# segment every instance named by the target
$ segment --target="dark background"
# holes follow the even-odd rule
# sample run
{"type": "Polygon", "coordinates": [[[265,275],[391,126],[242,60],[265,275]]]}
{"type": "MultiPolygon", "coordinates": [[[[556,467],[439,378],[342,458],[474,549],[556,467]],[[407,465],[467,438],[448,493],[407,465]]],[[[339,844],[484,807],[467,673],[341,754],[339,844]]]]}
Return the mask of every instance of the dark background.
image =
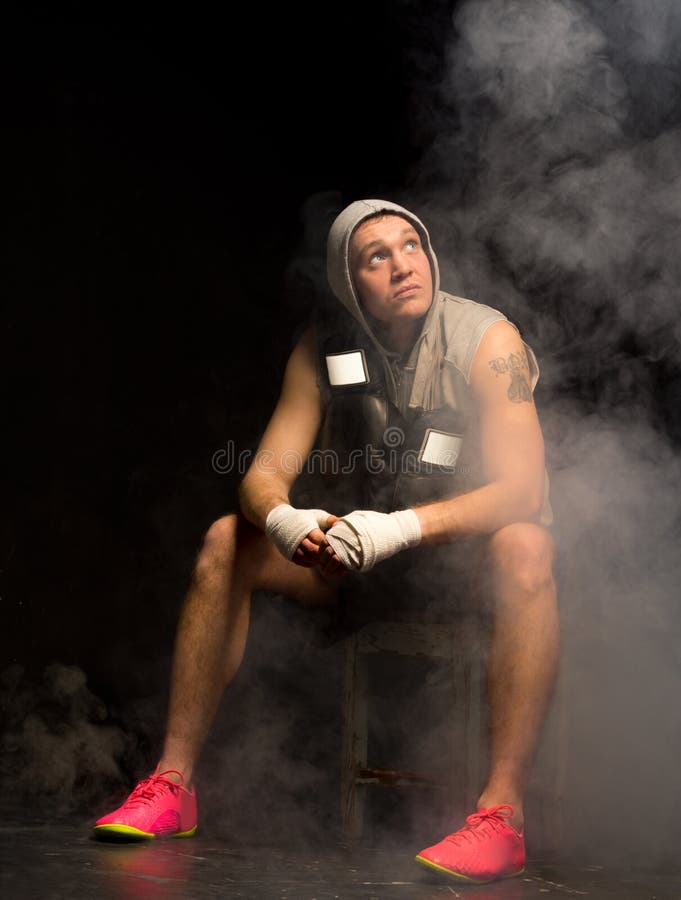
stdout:
{"type": "MultiPolygon", "coordinates": [[[[3,483],[0,555],[2,709],[9,729],[0,770],[7,793],[80,811],[87,818],[156,759],[176,617],[202,535],[216,517],[234,508],[237,473],[215,471],[212,456],[231,441],[238,451],[253,449],[275,401],[283,365],[294,337],[316,302],[325,229],[333,212],[362,196],[447,198],[470,202],[489,161],[474,150],[486,140],[485,126],[470,139],[471,120],[494,123],[487,99],[466,104],[463,144],[442,142],[443,132],[458,135],[460,109],[441,89],[453,40],[455,2],[353,2],[311,9],[288,5],[179,9],[65,6],[7,11],[2,36],[3,96],[3,483]]],[[[671,316],[643,329],[607,326],[623,295],[576,271],[519,262],[491,237],[484,247],[501,283],[525,298],[507,310],[529,335],[545,371],[537,393],[546,431],[570,555],[561,559],[571,724],[572,843],[589,855],[592,838],[619,858],[630,856],[628,817],[656,825],[666,786],[641,779],[638,798],[627,804],[632,772],[652,772],[673,785],[681,724],[673,710],[678,669],[678,507],[679,389],[679,339],[671,316]],[[665,494],[665,543],[660,546],[644,493],[659,467],[665,494]],[[609,443],[590,443],[604,421],[615,446],[638,457],[621,466],[609,443]],[[619,522],[600,520],[589,503],[605,478],[604,506],[619,522]],[[659,762],[653,730],[665,722],[664,763],[659,762]],[[634,483],[638,492],[629,508],[612,503],[634,483]],[[631,529],[603,547],[593,536],[613,535],[625,520],[631,529]],[[645,423],[643,436],[620,431],[628,420],[645,423]],[[597,812],[615,802],[606,823],[597,812]]],[[[339,659],[318,645],[315,622],[304,613],[262,606],[255,612],[252,643],[234,689],[234,709],[258,710],[259,716],[224,713],[205,758],[223,777],[207,802],[234,811],[234,773],[259,746],[271,780],[253,795],[239,784],[240,813],[253,804],[278,827],[278,796],[297,800],[312,837],[321,823],[337,825],[335,791],[339,659]],[[243,748],[230,754],[223,739],[239,723],[243,748]]],[[[609,61],[627,74],[631,113],[621,126],[626,147],[674,132],[680,120],[677,66],[633,65],[618,29],[610,29],[609,61]]],[[[645,313],[645,284],[664,284],[665,266],[657,261],[635,273],[645,313]]],[[[642,858],[673,857],[672,843],[639,848],[642,858]]],[[[678,257],[669,228],[650,232],[668,243],[671,273],[678,257]]],[[[592,21],[608,18],[598,3],[591,3],[592,21]]],[[[673,277],[664,302],[676,304],[673,277]]],[[[497,304],[495,292],[475,298],[497,304]]]]}
{"type": "MultiPolygon", "coordinates": [[[[438,84],[453,3],[430,3],[427,20],[410,4],[350,2],[333,9],[283,5],[164,10],[79,5],[13,10],[3,34],[5,178],[3,196],[4,410],[0,656],[4,759],[0,766],[5,800],[36,812],[80,813],[87,821],[154,765],[163,729],[167,683],[177,614],[202,537],[213,520],[235,508],[238,473],[216,471],[212,456],[231,442],[238,452],[253,450],[275,402],[286,356],[315,302],[327,225],[344,204],[362,196],[394,196],[418,161],[429,127],[409,113],[417,93],[438,84]]],[[[203,812],[230,810],[230,827],[250,824],[254,805],[260,834],[267,815],[275,832],[286,796],[314,814],[300,831],[338,825],[339,649],[321,649],[316,618],[265,604],[254,609],[252,639],[229,709],[217,723],[204,757],[213,782],[203,812]],[[270,788],[262,792],[260,771],[238,806],[230,780],[262,754],[270,788]],[[241,728],[231,758],[225,737],[241,728]],[[256,706],[261,714],[244,722],[243,712],[256,706]]]]}
{"type": "MultiPolygon", "coordinates": [[[[200,10],[104,14],[100,8],[26,14],[4,35],[8,78],[3,140],[6,163],[4,266],[6,387],[3,579],[5,657],[33,666],[53,657],[82,665],[98,685],[111,679],[109,649],[119,640],[138,643],[143,656],[165,640],[182,580],[200,536],[213,519],[234,505],[234,478],[213,472],[211,455],[231,438],[242,449],[252,448],[274,402],[284,359],[313,300],[287,276],[303,242],[303,208],[308,198],[329,192],[331,209],[360,196],[391,194],[419,156],[407,118],[415,78],[437,78],[438,46],[432,43],[421,74],[406,67],[410,7],[387,3],[351,4],[310,14],[301,7],[241,8],[233,17],[200,10]]],[[[435,3],[429,13],[433,35],[447,34],[449,3],[435,3]]]]}

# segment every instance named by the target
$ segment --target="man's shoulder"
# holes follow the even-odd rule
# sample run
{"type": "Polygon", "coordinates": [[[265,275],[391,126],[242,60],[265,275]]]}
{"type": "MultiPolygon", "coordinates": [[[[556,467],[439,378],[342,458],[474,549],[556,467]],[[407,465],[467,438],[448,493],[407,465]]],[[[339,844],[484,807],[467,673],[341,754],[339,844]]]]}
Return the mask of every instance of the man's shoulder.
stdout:
{"type": "Polygon", "coordinates": [[[488,321],[507,320],[507,316],[500,310],[487,304],[468,298],[440,291],[439,296],[441,312],[446,328],[449,324],[454,327],[466,324],[473,326],[477,323],[488,321]]]}
{"type": "Polygon", "coordinates": [[[499,321],[509,321],[506,315],[498,309],[477,301],[443,292],[439,294],[445,346],[444,351],[445,358],[467,375],[475,352],[484,333],[489,326],[499,321]]]}

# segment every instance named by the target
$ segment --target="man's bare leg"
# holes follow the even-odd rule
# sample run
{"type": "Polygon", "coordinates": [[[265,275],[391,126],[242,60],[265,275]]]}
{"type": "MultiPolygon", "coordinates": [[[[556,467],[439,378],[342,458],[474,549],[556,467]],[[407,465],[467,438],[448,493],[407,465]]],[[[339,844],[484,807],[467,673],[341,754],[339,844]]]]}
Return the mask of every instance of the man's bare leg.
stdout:
{"type": "Polygon", "coordinates": [[[488,663],[488,691],[490,738],[490,764],[488,781],[478,801],[478,809],[508,803],[515,809],[510,823],[519,829],[523,823],[523,798],[541,728],[556,679],[559,655],[559,622],[553,573],[553,541],[546,529],[530,524],[517,524],[503,528],[489,539],[487,562],[490,566],[491,589],[494,606],[494,623],[488,663]]]}
{"type": "Polygon", "coordinates": [[[217,520],[207,532],[179,618],[172,667],[166,735],[158,771],[175,770],[182,772],[187,785],[191,784],[195,764],[207,738],[225,689],[234,677],[243,659],[249,627],[251,595],[255,590],[275,590],[308,605],[331,605],[336,593],[313,569],[306,569],[287,562],[261,532],[240,516],[232,515],[217,520]]]}

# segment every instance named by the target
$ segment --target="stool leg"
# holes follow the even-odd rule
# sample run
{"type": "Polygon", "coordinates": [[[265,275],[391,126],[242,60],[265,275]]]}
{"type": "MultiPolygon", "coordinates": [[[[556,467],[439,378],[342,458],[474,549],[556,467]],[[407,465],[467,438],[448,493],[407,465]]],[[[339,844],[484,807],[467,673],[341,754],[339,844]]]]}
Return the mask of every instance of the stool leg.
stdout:
{"type": "Polygon", "coordinates": [[[368,726],[367,717],[367,661],[365,655],[358,651],[358,638],[354,635],[346,639],[344,655],[344,666],[342,712],[341,806],[341,818],[343,833],[349,839],[357,839],[362,835],[365,797],[362,786],[357,784],[358,771],[367,765],[368,726]]]}
{"type": "Polygon", "coordinates": [[[481,710],[484,699],[482,692],[484,681],[483,665],[480,660],[464,655],[453,647],[450,662],[452,676],[452,735],[450,739],[450,773],[449,816],[455,819],[474,810],[481,788],[482,762],[485,754],[481,710]]]}
{"type": "Polygon", "coordinates": [[[476,656],[470,659],[466,668],[465,688],[466,692],[465,700],[466,708],[465,718],[466,738],[466,788],[465,795],[466,809],[474,810],[482,788],[483,764],[486,759],[486,734],[483,727],[482,710],[486,701],[485,686],[485,669],[481,659],[476,656]]]}

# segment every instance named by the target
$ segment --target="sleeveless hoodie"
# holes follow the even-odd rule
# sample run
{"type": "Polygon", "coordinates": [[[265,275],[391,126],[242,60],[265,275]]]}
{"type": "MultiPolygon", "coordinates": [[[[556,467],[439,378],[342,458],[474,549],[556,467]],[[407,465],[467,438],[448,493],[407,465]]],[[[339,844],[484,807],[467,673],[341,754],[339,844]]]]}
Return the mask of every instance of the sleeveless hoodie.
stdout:
{"type": "MultiPolygon", "coordinates": [[[[332,293],[341,304],[331,314],[317,318],[318,380],[324,407],[320,452],[326,455],[324,471],[332,476],[327,487],[336,488],[337,500],[346,510],[363,507],[387,511],[464,493],[486,483],[482,471],[477,411],[469,384],[471,364],[486,329],[497,321],[510,321],[497,309],[440,290],[439,266],[426,227],[412,212],[390,201],[372,199],[353,202],[340,213],[331,226],[327,241],[327,276],[332,293]],[[351,276],[348,251],[352,234],[361,222],[380,213],[398,215],[410,222],[418,233],[430,263],[434,297],[406,363],[382,344],[365,316],[351,276]]],[[[540,371],[533,350],[523,341],[528,359],[532,391],[536,385],[540,371]]],[[[547,525],[552,521],[547,487],[542,521],[547,525]]]]}

